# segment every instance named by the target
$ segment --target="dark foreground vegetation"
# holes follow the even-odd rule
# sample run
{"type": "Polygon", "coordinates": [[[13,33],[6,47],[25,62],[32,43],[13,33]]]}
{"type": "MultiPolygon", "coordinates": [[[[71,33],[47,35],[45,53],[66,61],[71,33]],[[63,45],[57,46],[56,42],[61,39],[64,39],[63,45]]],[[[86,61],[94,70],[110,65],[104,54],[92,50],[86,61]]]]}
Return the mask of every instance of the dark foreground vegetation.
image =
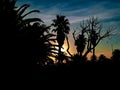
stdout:
{"type": "Polygon", "coordinates": [[[19,7],[14,4],[16,4],[16,0],[0,0],[0,27],[2,39],[1,46],[3,63],[4,65],[5,71],[16,72],[25,74],[26,73],[35,73],[39,75],[46,74],[47,77],[48,74],[60,74],[64,76],[65,74],[69,75],[73,74],[78,75],[78,73],[80,73],[79,75],[91,75],[91,73],[99,73],[99,74],[104,71],[105,73],[109,71],[110,72],[115,72],[115,69],[118,73],[120,62],[120,50],[118,49],[114,50],[110,59],[103,55],[101,55],[97,58],[95,54],[95,49],[97,45],[98,45],[100,41],[109,36],[111,36],[113,28],[109,28],[105,33],[101,35],[102,27],[102,26],[98,20],[98,19],[94,17],[90,17],[87,21],[83,21],[80,25],[80,32],[78,33],[75,31],[72,33],[76,47],[77,53],[73,55],[69,52],[70,45],[69,44],[68,36],[67,36],[70,32],[70,24],[68,19],[64,16],[56,15],[56,17],[52,22],[50,26],[47,26],[41,19],[37,18],[26,18],[29,14],[34,13],[39,13],[39,11],[35,10],[25,13],[25,10],[31,5],[25,4],[19,7]],[[66,52],[62,52],[61,49],[63,45],[66,38],[68,47],[66,52]],[[91,61],[88,61],[87,58],[88,53],[93,53],[92,58],[91,56],[91,61]]]}

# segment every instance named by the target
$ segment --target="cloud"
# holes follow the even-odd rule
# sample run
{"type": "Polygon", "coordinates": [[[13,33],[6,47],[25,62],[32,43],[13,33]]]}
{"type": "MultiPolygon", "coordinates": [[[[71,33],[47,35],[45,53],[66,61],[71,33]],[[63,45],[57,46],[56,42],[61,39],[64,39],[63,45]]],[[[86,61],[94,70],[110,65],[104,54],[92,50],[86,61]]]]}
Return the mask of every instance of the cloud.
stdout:
{"type": "Polygon", "coordinates": [[[46,24],[50,25],[52,22],[52,20],[56,17],[53,15],[43,14],[39,14],[37,17],[42,19],[46,24]]]}
{"type": "Polygon", "coordinates": [[[103,22],[107,23],[111,23],[113,22],[118,23],[120,20],[120,15],[119,17],[120,13],[119,11],[120,9],[120,3],[117,2],[120,2],[120,0],[68,0],[70,1],[66,0],[19,0],[18,4],[19,2],[21,5],[22,1],[24,3],[30,3],[32,8],[38,9],[42,12],[38,15],[37,16],[39,17],[45,21],[45,22],[50,23],[50,22],[54,17],[55,19],[56,14],[64,15],[69,19],[70,23],[74,24],[75,23],[80,23],[84,18],[84,20],[88,18],[90,17],[88,16],[96,16],[102,20],[103,22]]]}

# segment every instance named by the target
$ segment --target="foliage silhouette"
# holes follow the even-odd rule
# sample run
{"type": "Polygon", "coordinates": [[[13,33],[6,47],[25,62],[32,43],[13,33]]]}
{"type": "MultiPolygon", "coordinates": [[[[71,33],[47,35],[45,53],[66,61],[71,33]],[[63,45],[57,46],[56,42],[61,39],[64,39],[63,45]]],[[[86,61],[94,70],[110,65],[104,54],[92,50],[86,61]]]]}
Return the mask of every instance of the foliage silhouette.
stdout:
{"type": "Polygon", "coordinates": [[[68,19],[65,18],[67,17],[58,15],[57,14],[56,19],[53,20],[52,26],[53,26],[56,28],[52,30],[55,32],[57,32],[57,37],[56,37],[59,47],[59,53],[58,58],[59,56],[58,62],[61,63],[62,63],[62,60],[60,59],[61,53],[61,49],[64,43],[65,38],[67,35],[68,33],[69,35],[70,28],[69,27],[69,23],[68,19]]]}
{"type": "Polygon", "coordinates": [[[93,63],[97,61],[97,56],[93,54],[91,57],[91,62],[93,62],[93,63]]]}
{"type": "Polygon", "coordinates": [[[14,64],[16,68],[17,69],[21,71],[29,71],[33,70],[34,71],[35,66],[38,61],[40,65],[42,65],[46,62],[50,64],[51,62],[53,65],[53,60],[49,57],[56,57],[54,56],[55,50],[56,50],[54,45],[51,43],[55,40],[50,37],[56,36],[50,33],[49,34],[50,26],[46,26],[45,24],[41,24],[44,22],[41,19],[37,18],[26,18],[26,16],[32,13],[37,12],[37,13],[40,11],[36,10],[33,10],[27,13],[25,13],[25,10],[31,5],[25,4],[18,8],[15,6],[16,0],[2,0],[1,4],[0,15],[0,27],[1,29],[4,33],[3,38],[6,43],[3,44],[8,45],[4,50],[6,53],[7,57],[9,54],[9,58],[5,58],[9,60],[9,65],[14,64]]]}
{"type": "Polygon", "coordinates": [[[54,52],[58,50],[56,48],[55,50],[55,45],[52,44],[52,42],[55,42],[55,39],[50,38],[56,35],[49,33],[50,27],[51,26],[46,26],[45,24],[41,24],[41,25],[38,23],[34,23],[33,26],[33,28],[31,28],[32,33],[31,31],[32,36],[31,37],[35,39],[32,41],[36,41],[36,43],[34,47],[37,49],[34,49],[36,53],[33,54],[38,56],[35,56],[39,58],[37,58],[37,62],[40,62],[38,63],[44,65],[45,62],[46,64],[50,62],[54,62],[53,61],[50,57],[55,57],[56,52],[54,52]]]}
{"type": "Polygon", "coordinates": [[[75,32],[73,33],[73,37],[75,41],[76,48],[78,53],[78,56],[79,54],[81,58],[82,56],[82,54],[85,48],[86,43],[86,39],[84,35],[84,31],[82,29],[82,34],[79,34],[75,39],[75,32]]]}
{"type": "Polygon", "coordinates": [[[111,58],[114,62],[116,64],[120,64],[120,50],[119,49],[115,49],[112,53],[112,57],[111,58]]]}
{"type": "Polygon", "coordinates": [[[102,64],[106,64],[106,65],[114,63],[111,61],[113,60],[111,60],[104,55],[102,54],[99,56],[98,63],[102,64]]]}
{"type": "Polygon", "coordinates": [[[95,56],[95,48],[99,43],[100,41],[107,37],[111,35],[112,28],[108,29],[104,34],[101,34],[102,26],[98,20],[98,19],[94,17],[90,17],[88,20],[84,21],[80,24],[80,28],[81,32],[79,33],[77,33],[79,34],[75,36],[75,32],[74,30],[73,35],[75,42],[76,47],[77,45],[77,51],[81,53],[81,56],[86,57],[87,57],[88,53],[90,53],[93,49],[93,56],[95,56]]]}

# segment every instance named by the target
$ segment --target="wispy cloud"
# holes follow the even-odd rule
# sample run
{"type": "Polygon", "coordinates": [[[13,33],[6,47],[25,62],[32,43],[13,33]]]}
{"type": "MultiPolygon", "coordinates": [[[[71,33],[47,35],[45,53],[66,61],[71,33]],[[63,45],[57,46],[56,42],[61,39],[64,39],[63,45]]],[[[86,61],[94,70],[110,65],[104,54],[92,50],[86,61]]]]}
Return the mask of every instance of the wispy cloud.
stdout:
{"type": "Polygon", "coordinates": [[[36,16],[42,19],[47,23],[50,23],[52,19],[54,19],[56,14],[58,14],[65,15],[69,20],[71,24],[80,23],[80,20],[81,22],[84,18],[84,20],[88,18],[90,17],[88,16],[96,16],[100,18],[102,22],[103,21],[105,23],[119,24],[120,24],[120,11],[119,13],[120,7],[120,0],[69,0],[71,1],[65,0],[19,0],[18,4],[26,3],[30,3],[32,8],[38,9],[42,12],[40,14],[34,15],[34,17],[36,16]]]}
{"type": "Polygon", "coordinates": [[[119,21],[119,19],[118,19],[120,14],[119,9],[120,11],[120,5],[119,0],[69,0],[71,1],[65,0],[19,0],[20,5],[22,2],[25,3],[30,3],[32,8],[39,9],[40,9],[41,13],[39,16],[39,17],[43,18],[46,22],[48,21],[49,23],[51,18],[52,19],[56,14],[60,14],[65,15],[69,18],[71,23],[77,23],[82,20],[88,18],[90,16],[96,16],[102,19],[104,19],[105,22],[112,22],[116,20],[119,21]]]}

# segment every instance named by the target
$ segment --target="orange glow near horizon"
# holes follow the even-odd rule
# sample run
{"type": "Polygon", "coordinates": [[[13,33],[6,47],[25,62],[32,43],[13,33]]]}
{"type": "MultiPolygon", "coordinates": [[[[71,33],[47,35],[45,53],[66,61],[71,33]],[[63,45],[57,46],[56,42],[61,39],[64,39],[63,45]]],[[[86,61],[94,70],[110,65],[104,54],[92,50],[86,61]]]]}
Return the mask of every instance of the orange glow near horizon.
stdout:
{"type": "MultiPolygon", "coordinates": [[[[112,51],[110,51],[110,47],[109,46],[105,47],[104,48],[102,44],[102,47],[100,43],[100,46],[98,43],[98,46],[96,48],[96,53],[95,53],[98,59],[100,55],[103,54],[104,55],[108,58],[110,58],[112,55],[112,51]]],[[[74,44],[74,40],[71,33],[68,35],[68,36],[70,48],[69,47],[69,51],[72,55],[77,54],[76,46],[74,44]]],[[[66,53],[67,53],[68,57],[69,55],[67,52],[68,44],[67,46],[67,42],[65,39],[63,47],[61,50],[66,53]]],[[[87,56],[88,60],[90,60],[92,55],[92,52],[90,52],[87,56]]],[[[57,42],[56,43],[57,45],[57,42]]]]}
{"type": "MultiPolygon", "coordinates": [[[[70,48],[69,47],[69,52],[72,54],[76,54],[77,52],[75,47],[73,37],[72,39],[72,35],[71,32],[68,36],[70,48]]],[[[65,39],[63,47],[65,50],[66,51],[68,47],[67,42],[65,39]]]]}
{"type": "MultiPolygon", "coordinates": [[[[98,46],[96,48],[96,54],[97,58],[102,54],[106,56],[108,58],[109,58],[113,55],[110,55],[113,53],[109,50],[98,46]],[[102,48],[102,49],[101,50],[101,48],[102,48]]],[[[69,50],[72,55],[76,54],[77,53],[76,48],[76,46],[74,44],[74,39],[72,38],[72,34],[69,34],[68,36],[69,40],[70,48],[69,50]]],[[[66,40],[65,41],[63,46],[65,53],[67,49],[68,48],[66,40]]],[[[87,57],[88,57],[88,59],[89,61],[92,55],[92,53],[89,53],[87,57]]]]}
{"type": "MultiPolygon", "coordinates": [[[[97,52],[96,50],[96,55],[98,59],[101,54],[102,54],[106,56],[108,58],[112,57],[111,56],[111,53],[106,51],[107,52],[97,52]]],[[[88,60],[90,60],[92,55],[92,53],[89,53],[87,57],[88,57],[88,60]]]]}
{"type": "MultiPolygon", "coordinates": [[[[113,55],[110,54],[112,53],[108,51],[101,52],[97,52],[96,50],[96,56],[98,57],[102,54],[106,56],[108,58],[109,58],[113,55]]],[[[73,55],[77,53],[75,46],[71,46],[69,50],[72,55],[73,55]]],[[[90,59],[92,55],[92,52],[90,52],[87,57],[89,58],[87,59],[90,59]]],[[[67,47],[66,43],[65,45],[64,43],[63,47],[65,50],[66,52],[67,47]]]]}

